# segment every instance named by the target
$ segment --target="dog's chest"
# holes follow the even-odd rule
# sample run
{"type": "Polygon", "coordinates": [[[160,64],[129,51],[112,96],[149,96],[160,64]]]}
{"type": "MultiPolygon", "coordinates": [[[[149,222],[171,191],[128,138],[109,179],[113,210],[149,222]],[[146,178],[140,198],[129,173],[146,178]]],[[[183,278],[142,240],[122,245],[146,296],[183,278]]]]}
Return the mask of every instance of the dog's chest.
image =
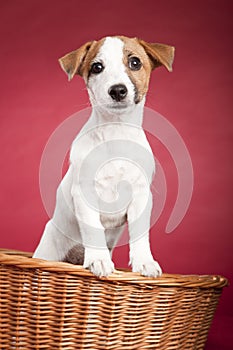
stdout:
{"type": "Polygon", "coordinates": [[[101,167],[95,175],[94,182],[96,190],[100,198],[106,202],[110,202],[118,200],[119,192],[125,193],[125,196],[130,196],[130,193],[134,193],[139,190],[142,186],[146,186],[148,182],[143,171],[136,164],[132,162],[128,159],[123,160],[119,159],[113,159],[101,167]]]}
{"type": "Polygon", "coordinates": [[[128,197],[129,197],[144,188],[150,186],[151,181],[154,170],[154,159],[148,142],[144,133],[143,129],[131,125],[116,123],[111,123],[96,127],[78,136],[73,144],[71,152],[71,163],[75,165],[77,176],[81,186],[85,186],[85,182],[92,184],[99,197],[104,201],[109,203],[117,200],[121,191],[128,197]]]}

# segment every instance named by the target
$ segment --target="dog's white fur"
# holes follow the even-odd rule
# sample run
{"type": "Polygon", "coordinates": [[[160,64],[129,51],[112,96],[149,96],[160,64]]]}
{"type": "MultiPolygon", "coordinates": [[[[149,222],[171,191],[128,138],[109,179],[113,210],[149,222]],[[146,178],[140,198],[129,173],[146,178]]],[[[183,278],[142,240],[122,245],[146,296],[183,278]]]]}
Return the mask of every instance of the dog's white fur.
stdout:
{"type": "MultiPolygon", "coordinates": [[[[146,276],[157,276],[161,274],[161,269],[158,263],[153,259],[150,248],[149,239],[150,218],[152,206],[152,196],[150,190],[150,185],[155,168],[152,156],[147,167],[147,176],[137,164],[142,161],[136,157],[132,162],[122,159],[114,159],[110,143],[114,141],[123,141],[140,145],[148,154],[153,155],[142,127],[143,111],[145,100],[145,95],[139,103],[135,103],[135,86],[127,73],[123,58],[124,42],[120,37],[107,37],[94,58],[94,62],[103,62],[104,70],[99,74],[92,74],[86,81],[89,95],[92,106],[92,112],[90,118],[72,144],[70,155],[70,166],[57,191],[56,209],[53,216],[46,226],[40,242],[35,252],[34,257],[48,260],[63,261],[69,252],[78,242],[84,246],[84,258],[83,267],[90,269],[96,276],[106,276],[114,272],[114,265],[111,259],[111,251],[118,240],[127,218],[128,223],[130,242],[130,261],[133,271],[138,272],[146,276]],[[111,204],[118,199],[117,185],[121,182],[130,184],[130,191],[128,186],[124,188],[125,196],[129,195],[131,199],[126,205],[112,213],[101,210],[101,204],[97,209],[90,204],[83,194],[97,192],[102,201],[111,204]],[[100,145],[105,145],[104,151],[107,162],[94,174],[88,174],[88,166],[80,178],[80,170],[90,154],[98,149],[100,145]],[[121,83],[127,87],[128,93],[124,100],[120,102],[113,100],[108,91],[113,85],[121,83]],[[90,180],[93,175],[93,181],[90,180]]],[[[90,172],[93,167],[90,162],[90,172]]]]}

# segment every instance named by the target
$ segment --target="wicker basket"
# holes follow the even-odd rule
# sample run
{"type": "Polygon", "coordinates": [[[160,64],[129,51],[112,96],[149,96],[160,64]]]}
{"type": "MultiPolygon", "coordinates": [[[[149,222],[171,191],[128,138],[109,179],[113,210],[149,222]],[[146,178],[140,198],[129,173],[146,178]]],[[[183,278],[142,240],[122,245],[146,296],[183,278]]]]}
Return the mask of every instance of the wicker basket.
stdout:
{"type": "Polygon", "coordinates": [[[219,276],[186,276],[165,274],[161,277],[156,279],[150,279],[131,272],[118,271],[108,278],[98,279],[89,272],[81,267],[65,263],[54,263],[30,258],[30,254],[12,251],[0,250],[0,349],[43,350],[55,350],[59,349],[76,350],[84,349],[95,350],[115,349],[119,350],[146,349],[172,350],[177,349],[203,349],[211,322],[223,287],[227,285],[227,280],[219,276]]]}

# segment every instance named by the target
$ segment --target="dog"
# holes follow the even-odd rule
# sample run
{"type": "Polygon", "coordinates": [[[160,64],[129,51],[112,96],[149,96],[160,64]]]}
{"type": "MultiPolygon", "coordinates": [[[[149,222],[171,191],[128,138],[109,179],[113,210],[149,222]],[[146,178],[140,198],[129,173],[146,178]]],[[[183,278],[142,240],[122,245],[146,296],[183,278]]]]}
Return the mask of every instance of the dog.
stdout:
{"type": "Polygon", "coordinates": [[[154,43],[149,43],[137,38],[130,38],[123,36],[109,36],[97,41],[90,41],[59,59],[61,67],[71,80],[76,74],[84,78],[92,107],[92,111],[89,119],[73,142],[70,151],[70,164],[68,170],[60,184],[57,191],[55,211],[50,221],[46,224],[44,232],[33,257],[47,260],[68,262],[82,265],[98,277],[107,276],[114,272],[114,265],[111,258],[112,251],[120,236],[126,222],[128,223],[130,255],[130,263],[133,271],[149,277],[156,277],[161,275],[162,271],[160,265],[153,258],[150,247],[149,234],[152,205],[152,196],[150,187],[155,170],[155,165],[153,155],[145,134],[142,128],[143,112],[151,72],[157,67],[163,66],[171,72],[174,58],[174,47],[169,45],[154,43]],[[119,204],[119,196],[124,196],[123,204],[119,204]],[[94,163],[102,162],[104,166],[100,167],[94,163]],[[123,158],[126,153],[128,160],[123,158]],[[142,172],[144,165],[146,170],[142,172]]]}

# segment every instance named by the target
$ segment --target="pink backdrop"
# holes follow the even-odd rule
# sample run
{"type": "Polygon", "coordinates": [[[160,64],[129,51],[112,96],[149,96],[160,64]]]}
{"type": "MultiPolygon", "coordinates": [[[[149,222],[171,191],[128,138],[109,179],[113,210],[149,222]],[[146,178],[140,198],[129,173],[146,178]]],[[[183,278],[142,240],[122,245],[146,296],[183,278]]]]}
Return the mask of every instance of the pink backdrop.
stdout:
{"type": "MultiPolygon", "coordinates": [[[[167,118],[180,133],[190,153],[193,165],[195,182],[191,204],[185,218],[173,233],[165,234],[165,227],[175,200],[177,189],[177,178],[175,166],[169,154],[161,143],[151,140],[165,171],[168,185],[168,194],[165,209],[151,232],[153,251],[166,272],[175,273],[221,274],[231,279],[233,263],[232,206],[232,99],[232,44],[230,34],[232,30],[232,1],[151,1],[144,2],[137,0],[124,2],[96,1],[21,0],[1,2],[0,8],[1,44],[1,91],[0,142],[1,150],[0,165],[1,191],[0,202],[1,214],[0,247],[33,251],[37,244],[47,218],[40,195],[39,180],[39,166],[42,153],[48,139],[56,127],[65,119],[88,105],[88,98],[82,78],[75,78],[70,84],[56,61],[59,57],[89,40],[115,34],[140,37],[145,40],[172,44],[177,48],[173,74],[159,68],[152,77],[146,105],[157,111],[167,118]]],[[[231,285],[224,292],[208,339],[207,350],[222,350],[231,349],[233,316],[232,289],[231,285]]],[[[117,266],[127,266],[127,246],[116,248],[114,259],[117,266]]]]}

